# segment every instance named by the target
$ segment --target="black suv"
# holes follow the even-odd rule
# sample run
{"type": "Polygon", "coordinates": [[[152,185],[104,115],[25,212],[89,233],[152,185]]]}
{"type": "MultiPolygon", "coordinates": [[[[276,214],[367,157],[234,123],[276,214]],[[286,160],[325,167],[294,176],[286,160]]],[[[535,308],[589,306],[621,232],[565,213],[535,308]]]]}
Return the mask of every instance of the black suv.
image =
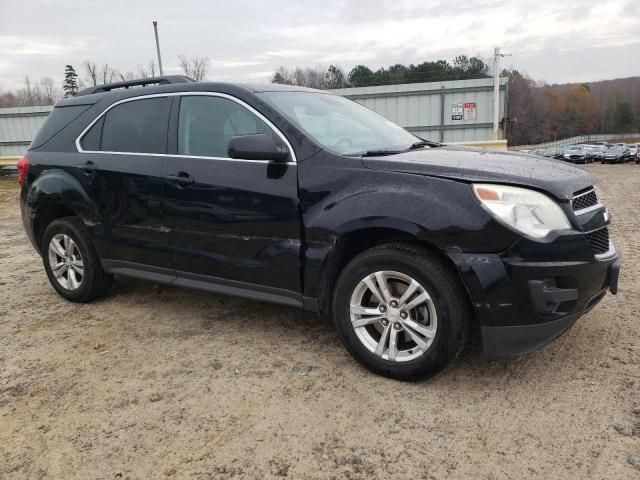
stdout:
{"type": "Polygon", "coordinates": [[[608,289],[616,294],[619,260],[608,233],[609,211],[597,199],[592,175],[574,166],[532,156],[446,146],[422,140],[361,105],[329,93],[290,86],[196,83],[182,77],[160,78],[94,87],[58,104],[19,164],[22,216],[27,234],[42,258],[51,285],[68,301],[87,302],[107,293],[115,274],[300,307],[334,319],[342,341],[355,358],[376,373],[400,379],[426,378],[440,370],[460,353],[472,328],[479,325],[485,352],[494,355],[524,354],[548,344],[602,299],[608,289]]]}

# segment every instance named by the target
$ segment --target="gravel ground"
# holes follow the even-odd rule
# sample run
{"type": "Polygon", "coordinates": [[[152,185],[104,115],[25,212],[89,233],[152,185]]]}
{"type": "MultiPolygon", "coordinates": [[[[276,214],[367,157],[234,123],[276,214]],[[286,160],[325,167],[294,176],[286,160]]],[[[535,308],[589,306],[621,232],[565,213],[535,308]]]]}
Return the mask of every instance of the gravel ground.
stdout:
{"type": "Polygon", "coordinates": [[[20,222],[16,179],[0,179],[0,478],[93,479],[207,478],[382,479],[424,478],[523,479],[533,478],[620,479],[640,478],[640,348],[638,317],[640,313],[640,166],[587,166],[600,179],[600,195],[612,211],[614,240],[624,257],[619,296],[608,295],[596,309],[581,319],[569,333],[543,351],[515,359],[487,359],[473,345],[448,371],[422,383],[401,383],[369,374],[346,354],[333,329],[313,315],[293,309],[119,278],[108,297],[91,305],[77,305],[62,300],[49,285],[40,260],[27,241],[20,222]]]}

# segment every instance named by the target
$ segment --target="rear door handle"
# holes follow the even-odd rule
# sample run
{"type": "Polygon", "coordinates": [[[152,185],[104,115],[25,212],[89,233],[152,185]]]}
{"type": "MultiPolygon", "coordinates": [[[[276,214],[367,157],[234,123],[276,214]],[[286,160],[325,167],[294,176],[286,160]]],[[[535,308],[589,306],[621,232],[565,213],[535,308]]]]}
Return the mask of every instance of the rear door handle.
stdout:
{"type": "Polygon", "coordinates": [[[195,182],[194,178],[189,174],[185,172],[180,172],[175,175],[169,175],[164,177],[169,181],[181,187],[187,187],[191,185],[195,182]]]}
{"type": "Polygon", "coordinates": [[[93,162],[89,160],[83,164],[79,164],[78,163],[77,168],[84,171],[85,172],[90,173],[96,171],[97,167],[96,166],[93,162]]]}

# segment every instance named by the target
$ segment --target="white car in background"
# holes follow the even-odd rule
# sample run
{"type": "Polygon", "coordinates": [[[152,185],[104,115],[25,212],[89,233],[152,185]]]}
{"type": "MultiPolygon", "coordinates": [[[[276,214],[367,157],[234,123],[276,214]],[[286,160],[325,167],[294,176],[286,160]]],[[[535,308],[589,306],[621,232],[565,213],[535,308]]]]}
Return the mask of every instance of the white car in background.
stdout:
{"type": "Polygon", "coordinates": [[[640,145],[636,144],[629,144],[628,146],[629,148],[632,160],[634,160],[636,164],[640,163],[640,145]]]}

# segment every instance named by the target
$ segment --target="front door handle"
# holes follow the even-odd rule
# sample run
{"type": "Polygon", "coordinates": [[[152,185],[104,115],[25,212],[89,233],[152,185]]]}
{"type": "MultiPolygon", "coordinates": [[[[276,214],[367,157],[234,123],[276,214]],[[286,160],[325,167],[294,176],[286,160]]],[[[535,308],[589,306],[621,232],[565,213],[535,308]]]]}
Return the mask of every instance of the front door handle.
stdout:
{"type": "Polygon", "coordinates": [[[191,185],[195,182],[194,178],[189,174],[185,172],[180,172],[175,175],[169,175],[164,178],[180,187],[187,187],[191,185]]]}
{"type": "Polygon", "coordinates": [[[78,164],[77,167],[78,168],[83,171],[87,173],[91,173],[96,171],[97,167],[96,166],[93,162],[89,160],[83,164],[78,164]]]}

